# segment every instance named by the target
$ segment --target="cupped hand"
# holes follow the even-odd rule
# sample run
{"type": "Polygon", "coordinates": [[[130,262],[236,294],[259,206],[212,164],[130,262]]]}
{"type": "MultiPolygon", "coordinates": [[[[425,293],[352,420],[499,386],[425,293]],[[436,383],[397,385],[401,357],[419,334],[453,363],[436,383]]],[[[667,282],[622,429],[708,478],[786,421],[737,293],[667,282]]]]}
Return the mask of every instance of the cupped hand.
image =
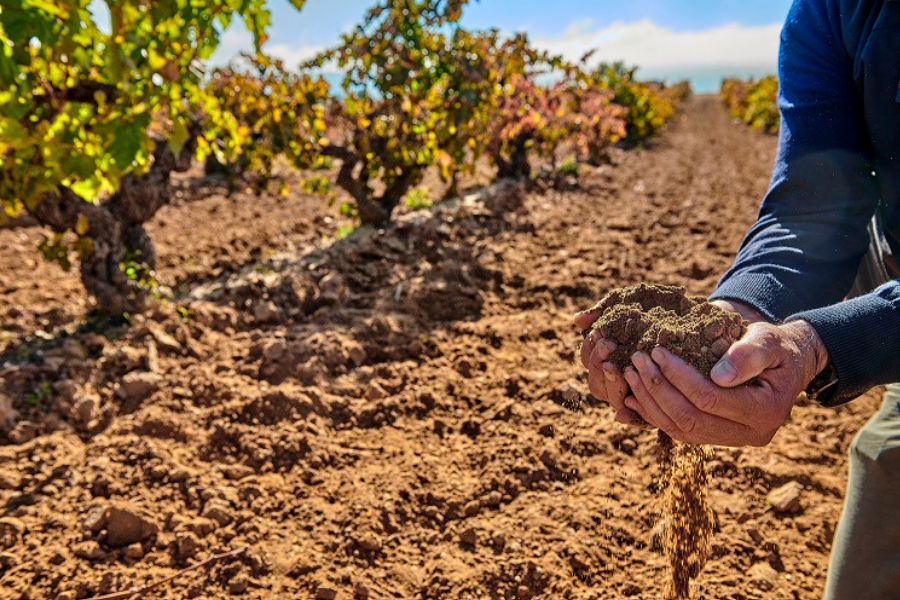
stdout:
{"type": "MultiPolygon", "coordinates": [[[[616,419],[622,423],[643,427],[647,425],[636,412],[625,405],[625,398],[630,392],[628,385],[619,369],[609,359],[616,348],[615,342],[603,339],[597,331],[589,331],[585,337],[580,353],[581,362],[588,372],[588,384],[591,395],[596,399],[608,402],[617,412],[616,419]]],[[[589,330],[600,315],[599,311],[585,311],[575,315],[574,323],[581,330],[589,330]]]]}
{"type": "Polygon", "coordinates": [[[815,330],[805,321],[799,320],[780,325],[759,321],[751,324],[745,336],[733,344],[713,369],[710,379],[666,349],[656,347],[650,356],[637,352],[632,358],[633,366],[625,370],[624,376],[633,394],[624,400],[627,407],[637,412],[644,420],[668,433],[674,439],[691,443],[736,446],[767,444],[788,418],[796,398],[828,361],[827,351],[815,330]]]}

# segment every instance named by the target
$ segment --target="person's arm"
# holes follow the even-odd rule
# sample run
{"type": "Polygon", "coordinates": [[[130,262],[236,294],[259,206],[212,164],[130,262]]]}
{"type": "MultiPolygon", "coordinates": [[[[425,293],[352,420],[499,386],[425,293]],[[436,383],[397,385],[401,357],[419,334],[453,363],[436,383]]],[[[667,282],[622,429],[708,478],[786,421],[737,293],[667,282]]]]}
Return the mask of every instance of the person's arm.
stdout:
{"type": "Polygon", "coordinates": [[[825,399],[825,403],[836,404],[851,399],[876,384],[900,380],[900,288],[895,282],[874,293],[843,303],[869,243],[867,228],[880,196],[870,157],[869,137],[854,77],[853,60],[842,42],[841,27],[850,17],[840,14],[842,3],[835,0],[795,0],[782,33],[779,63],[781,127],[777,157],[771,184],[756,222],[744,240],[733,267],[724,275],[711,299],[735,300],[753,307],[773,322],[801,319],[809,323],[820,336],[838,372],[839,384],[825,399]]]}

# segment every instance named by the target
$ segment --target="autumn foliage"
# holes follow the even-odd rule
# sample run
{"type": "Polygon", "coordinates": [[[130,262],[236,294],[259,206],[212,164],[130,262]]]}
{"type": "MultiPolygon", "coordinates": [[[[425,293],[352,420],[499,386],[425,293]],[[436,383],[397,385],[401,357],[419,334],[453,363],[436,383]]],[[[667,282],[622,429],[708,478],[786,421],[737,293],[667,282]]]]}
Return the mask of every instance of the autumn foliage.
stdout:
{"type": "Polygon", "coordinates": [[[151,4],[137,0],[110,3],[112,30],[105,32],[83,0],[59,0],[37,3],[23,0],[0,10],[0,200],[6,215],[25,209],[52,232],[41,246],[46,256],[68,267],[75,252],[85,285],[104,312],[117,315],[141,310],[153,281],[155,249],[143,226],[169,198],[169,173],[186,169],[194,157],[224,170],[231,179],[247,176],[259,193],[266,189],[280,163],[300,170],[338,164],[332,180],[307,180],[318,191],[340,187],[350,199],[343,205],[364,224],[385,224],[402,200],[433,167],[454,191],[458,178],[484,159],[495,165],[498,177],[535,177],[535,158],[553,168],[563,155],[593,164],[603,163],[610,147],[623,140],[636,141],[655,132],[674,111],[685,89],[638,81],[633,70],[618,64],[588,67],[587,61],[573,64],[535,48],[525,35],[506,36],[495,30],[469,31],[458,24],[466,0],[381,0],[336,46],[295,69],[261,53],[269,18],[264,2],[173,0],[151,4]],[[223,31],[237,17],[254,34],[256,52],[227,67],[209,71],[204,65],[223,31]],[[340,91],[330,88],[319,74],[335,64],[344,76],[340,91]]]}
{"type": "Polygon", "coordinates": [[[771,133],[777,132],[780,122],[780,117],[777,105],[778,81],[774,75],[755,80],[726,79],[722,82],[720,97],[728,109],[732,117],[752,127],[771,133]]]}

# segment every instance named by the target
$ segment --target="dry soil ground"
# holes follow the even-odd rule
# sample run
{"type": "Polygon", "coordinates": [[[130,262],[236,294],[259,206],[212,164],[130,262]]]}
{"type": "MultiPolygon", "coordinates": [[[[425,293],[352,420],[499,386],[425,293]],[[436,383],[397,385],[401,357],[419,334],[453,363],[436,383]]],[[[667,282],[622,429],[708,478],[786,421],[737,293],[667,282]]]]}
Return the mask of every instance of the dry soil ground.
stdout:
{"type": "MultiPolygon", "coordinates": [[[[776,141],[732,123],[714,98],[698,97],[649,147],[615,154],[613,164],[585,172],[575,190],[521,191],[505,187],[429,212],[409,214],[387,231],[363,231],[334,245],[323,238],[337,229],[321,199],[304,195],[225,198],[214,182],[183,180],[179,202],[163,210],[151,227],[161,255],[160,278],[176,290],[176,299],[127,328],[103,328],[82,318],[87,302],[75,277],[41,261],[33,250],[41,232],[28,228],[0,231],[0,300],[3,391],[19,414],[15,429],[0,436],[0,598],[84,598],[158,580],[214,552],[249,547],[240,559],[186,575],[148,596],[163,598],[660,598],[666,567],[651,535],[658,516],[653,432],[634,431],[617,424],[607,406],[587,401],[577,413],[563,407],[587,392],[574,353],[580,337],[570,324],[572,312],[590,305],[614,287],[641,282],[685,285],[694,293],[709,292],[735,251],[766,186],[776,141]]],[[[876,404],[874,394],[836,410],[802,405],[768,448],[716,450],[709,466],[718,523],[712,559],[695,590],[698,598],[819,598],[845,480],[845,453],[851,437],[876,404]],[[799,497],[796,512],[778,513],[767,503],[768,492],[794,480],[799,497]]]]}

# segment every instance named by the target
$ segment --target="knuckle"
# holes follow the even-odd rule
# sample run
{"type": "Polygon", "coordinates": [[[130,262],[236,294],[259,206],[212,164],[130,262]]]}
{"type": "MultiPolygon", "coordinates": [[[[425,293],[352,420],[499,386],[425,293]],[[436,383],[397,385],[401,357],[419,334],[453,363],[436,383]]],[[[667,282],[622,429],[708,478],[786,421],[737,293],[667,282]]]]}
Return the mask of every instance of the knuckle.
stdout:
{"type": "Polygon", "coordinates": [[[698,391],[694,396],[694,403],[697,408],[705,412],[710,412],[715,410],[719,403],[719,395],[717,391],[713,389],[707,388],[698,391]]]}
{"type": "Polygon", "coordinates": [[[675,412],[672,416],[672,420],[682,433],[688,434],[693,433],[697,425],[697,419],[692,413],[686,410],[682,410],[675,412]]]}

